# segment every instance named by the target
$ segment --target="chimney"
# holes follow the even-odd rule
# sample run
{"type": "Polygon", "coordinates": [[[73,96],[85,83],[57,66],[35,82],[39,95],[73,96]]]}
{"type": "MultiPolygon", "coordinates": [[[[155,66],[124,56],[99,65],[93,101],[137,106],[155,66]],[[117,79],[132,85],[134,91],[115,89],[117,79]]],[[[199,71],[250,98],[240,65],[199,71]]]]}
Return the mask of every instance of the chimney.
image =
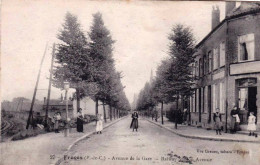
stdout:
{"type": "Polygon", "coordinates": [[[225,5],[225,17],[229,15],[228,14],[236,7],[236,2],[234,1],[227,1],[225,5]]]}
{"type": "Polygon", "coordinates": [[[220,11],[218,6],[213,6],[212,9],[212,31],[220,22],[220,11]]]}

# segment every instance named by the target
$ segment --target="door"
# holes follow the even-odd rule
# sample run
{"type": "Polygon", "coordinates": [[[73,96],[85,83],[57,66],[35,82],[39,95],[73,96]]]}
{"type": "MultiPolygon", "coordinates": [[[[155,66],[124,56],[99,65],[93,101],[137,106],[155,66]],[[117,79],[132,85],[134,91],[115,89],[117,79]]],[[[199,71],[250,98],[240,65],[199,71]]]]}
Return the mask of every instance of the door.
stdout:
{"type": "Polygon", "coordinates": [[[201,88],[199,88],[199,101],[198,99],[199,107],[199,122],[201,122],[201,109],[202,107],[201,102],[202,100],[201,93],[202,95],[201,88]]]}
{"type": "Polygon", "coordinates": [[[208,116],[209,114],[208,119],[208,123],[211,123],[211,86],[208,86],[208,98],[207,96],[208,100],[208,116]]]}
{"type": "Polygon", "coordinates": [[[257,99],[256,100],[257,91],[257,87],[249,87],[248,90],[248,111],[250,112],[254,112],[254,114],[257,118],[257,107],[256,103],[257,99]]]}

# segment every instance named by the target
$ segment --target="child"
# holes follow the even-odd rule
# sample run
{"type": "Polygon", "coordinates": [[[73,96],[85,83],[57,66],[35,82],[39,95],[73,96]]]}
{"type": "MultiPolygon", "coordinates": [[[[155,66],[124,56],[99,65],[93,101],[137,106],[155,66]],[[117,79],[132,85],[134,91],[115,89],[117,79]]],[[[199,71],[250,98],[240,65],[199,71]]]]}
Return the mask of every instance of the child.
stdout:
{"type": "Polygon", "coordinates": [[[96,130],[97,135],[98,133],[102,134],[102,132],[101,132],[103,129],[103,123],[102,122],[103,118],[101,114],[97,114],[97,117],[96,130]]]}
{"type": "Polygon", "coordinates": [[[254,112],[250,112],[250,114],[248,118],[248,127],[247,128],[250,133],[249,134],[250,137],[251,135],[257,137],[257,133],[255,136],[254,132],[256,131],[256,123],[255,125],[256,117],[254,116],[254,112]]]}
{"type": "Polygon", "coordinates": [[[219,108],[216,108],[216,113],[214,113],[213,118],[213,119],[215,123],[216,134],[219,135],[217,134],[221,135],[222,120],[221,115],[219,112],[220,111],[219,108]]]}

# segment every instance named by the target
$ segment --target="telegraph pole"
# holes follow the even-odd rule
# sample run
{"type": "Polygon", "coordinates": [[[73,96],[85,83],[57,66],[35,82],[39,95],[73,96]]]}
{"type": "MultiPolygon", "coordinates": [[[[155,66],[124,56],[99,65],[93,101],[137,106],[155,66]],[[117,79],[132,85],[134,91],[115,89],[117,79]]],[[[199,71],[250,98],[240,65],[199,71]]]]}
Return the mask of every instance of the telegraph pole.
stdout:
{"type": "Polygon", "coordinates": [[[33,116],[33,108],[35,100],[37,90],[40,76],[41,72],[42,65],[44,60],[48,45],[48,44],[47,42],[43,56],[41,60],[40,66],[38,74],[36,83],[33,96],[31,105],[28,118],[26,128],[27,130],[29,127],[30,121],[33,116]]]}
{"type": "Polygon", "coordinates": [[[46,107],[45,122],[45,127],[47,127],[48,115],[48,111],[50,98],[51,90],[52,77],[53,71],[53,66],[55,54],[55,42],[53,45],[52,56],[51,67],[50,71],[49,84],[48,90],[47,101],[46,107]]]}

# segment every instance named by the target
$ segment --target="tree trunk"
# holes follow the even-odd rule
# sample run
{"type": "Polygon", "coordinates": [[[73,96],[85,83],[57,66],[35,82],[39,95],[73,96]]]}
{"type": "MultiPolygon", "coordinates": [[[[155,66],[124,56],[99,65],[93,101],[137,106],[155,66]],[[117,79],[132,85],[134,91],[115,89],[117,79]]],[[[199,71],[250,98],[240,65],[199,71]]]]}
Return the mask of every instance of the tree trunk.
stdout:
{"type": "Polygon", "coordinates": [[[96,104],[95,111],[97,117],[98,111],[98,99],[96,99],[96,104]]]}
{"type": "Polygon", "coordinates": [[[110,117],[110,121],[112,121],[112,107],[113,106],[109,105],[110,117]]]}
{"type": "Polygon", "coordinates": [[[79,88],[76,88],[76,92],[77,106],[77,113],[79,111],[80,107],[80,97],[79,88]]]}
{"type": "Polygon", "coordinates": [[[113,109],[114,121],[116,118],[116,109],[114,107],[113,109]]]}
{"type": "Polygon", "coordinates": [[[161,116],[162,122],[161,120],[163,126],[164,123],[163,116],[163,100],[161,103],[161,116]]]}
{"type": "Polygon", "coordinates": [[[179,110],[179,94],[177,94],[177,99],[176,106],[175,119],[175,129],[177,129],[178,116],[179,110]]]}
{"type": "Polygon", "coordinates": [[[106,124],[107,121],[106,120],[106,113],[104,101],[102,101],[103,105],[104,120],[106,124]]]}

